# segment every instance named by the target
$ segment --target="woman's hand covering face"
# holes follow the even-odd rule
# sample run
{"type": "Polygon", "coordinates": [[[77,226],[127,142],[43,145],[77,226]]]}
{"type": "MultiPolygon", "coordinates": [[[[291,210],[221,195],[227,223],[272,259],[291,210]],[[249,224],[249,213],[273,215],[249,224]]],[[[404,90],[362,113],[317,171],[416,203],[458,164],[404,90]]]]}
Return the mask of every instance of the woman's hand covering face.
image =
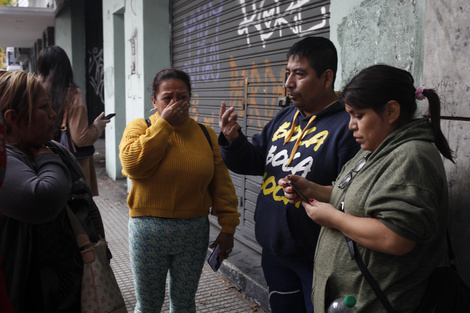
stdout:
{"type": "Polygon", "coordinates": [[[190,96],[189,91],[185,83],[178,79],[170,79],[162,81],[158,91],[152,100],[154,107],[159,113],[162,118],[172,125],[177,125],[182,123],[186,119],[189,114],[190,102],[190,96]]]}

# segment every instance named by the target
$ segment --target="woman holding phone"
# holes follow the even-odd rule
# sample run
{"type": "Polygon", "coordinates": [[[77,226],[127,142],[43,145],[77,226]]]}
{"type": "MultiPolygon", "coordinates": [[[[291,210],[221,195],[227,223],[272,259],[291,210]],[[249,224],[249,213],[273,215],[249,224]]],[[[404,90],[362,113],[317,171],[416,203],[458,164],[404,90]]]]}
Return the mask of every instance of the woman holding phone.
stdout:
{"type": "MultiPolygon", "coordinates": [[[[83,95],[81,91],[74,81],[72,67],[69,59],[65,51],[60,46],[50,46],[43,49],[40,53],[37,62],[37,68],[38,72],[43,78],[44,85],[48,94],[53,108],[57,113],[55,120],[56,129],[54,135],[56,141],[60,142],[61,129],[62,123],[68,128],[72,140],[76,147],[92,146],[103,132],[110,119],[104,119],[104,111],[97,117],[91,125],[88,124],[88,118],[87,107],[83,95]]],[[[77,158],[77,160],[85,174],[86,180],[94,196],[99,195],[93,154],[88,156],[77,158]]]]}
{"type": "Polygon", "coordinates": [[[213,129],[197,122],[189,116],[191,93],[190,77],[183,71],[176,69],[164,69],[155,76],[153,83],[152,98],[153,108],[156,112],[147,120],[141,118],[131,121],[125,130],[120,145],[120,157],[123,168],[123,174],[132,180],[132,186],[128,197],[129,213],[129,241],[131,262],[137,301],[135,312],[160,311],[164,301],[166,277],[169,271],[169,288],[171,312],[195,312],[195,296],[208,247],[209,235],[208,213],[217,216],[221,230],[215,241],[211,245],[212,249],[220,244],[219,260],[227,258],[232,250],[233,244],[233,237],[240,215],[237,211],[237,197],[228,171],[221,157],[216,135],[213,129]]]}
{"type": "MultiPolygon", "coordinates": [[[[440,128],[440,100],[434,89],[414,88],[414,80],[409,72],[386,65],[375,65],[361,71],[345,87],[340,98],[350,116],[350,128],[362,149],[345,165],[333,186],[320,186],[295,175],[286,177],[311,200],[303,202],[303,206],[311,219],[322,226],[315,256],[314,280],[312,298],[315,309],[322,313],[333,300],[351,294],[357,297],[355,312],[388,312],[375,294],[351,255],[358,254],[396,312],[415,312],[420,303],[432,272],[445,257],[448,204],[448,195],[446,175],[441,155],[453,162],[452,152],[440,128]],[[430,118],[415,118],[417,107],[416,100],[429,99],[430,118]],[[356,253],[351,252],[346,237],[355,242],[356,253]]],[[[285,195],[290,201],[295,202],[301,199],[283,178],[279,183],[284,189],[285,195]]]]}

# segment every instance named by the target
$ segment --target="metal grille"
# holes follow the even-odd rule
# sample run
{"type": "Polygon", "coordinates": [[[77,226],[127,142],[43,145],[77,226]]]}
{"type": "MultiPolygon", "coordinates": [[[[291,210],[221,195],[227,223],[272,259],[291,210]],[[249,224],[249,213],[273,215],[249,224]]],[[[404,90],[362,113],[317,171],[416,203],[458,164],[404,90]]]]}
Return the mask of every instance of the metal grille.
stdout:
{"type": "MultiPolygon", "coordinates": [[[[284,82],[287,51],[294,43],[307,36],[329,36],[329,21],[330,1],[310,1],[306,0],[288,1],[277,0],[255,1],[241,1],[175,0],[172,4],[172,66],[182,69],[191,76],[193,90],[191,116],[200,122],[206,123],[219,132],[218,119],[221,101],[225,101],[227,106],[235,106],[243,132],[250,138],[254,134],[259,133],[266,124],[279,110],[285,96],[284,82]]],[[[231,173],[239,200],[239,211],[242,215],[236,236],[246,244],[261,252],[254,235],[254,213],[257,195],[260,189],[261,177],[245,176],[231,173]]]]}

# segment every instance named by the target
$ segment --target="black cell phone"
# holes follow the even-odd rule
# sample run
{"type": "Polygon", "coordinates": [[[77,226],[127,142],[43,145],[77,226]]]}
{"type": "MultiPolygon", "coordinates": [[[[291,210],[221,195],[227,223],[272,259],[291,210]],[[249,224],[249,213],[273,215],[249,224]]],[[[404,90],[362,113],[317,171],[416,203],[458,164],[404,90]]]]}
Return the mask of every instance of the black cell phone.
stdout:
{"type": "Polygon", "coordinates": [[[304,201],[308,203],[310,202],[308,198],[296,187],[294,183],[293,183],[289,180],[286,179],[286,181],[294,190],[301,198],[304,201]]]}
{"type": "Polygon", "coordinates": [[[102,118],[103,119],[110,119],[116,115],[115,113],[111,113],[107,115],[102,118]]]}
{"type": "Polygon", "coordinates": [[[220,248],[220,244],[218,244],[214,249],[208,259],[208,263],[214,271],[218,271],[219,268],[223,260],[219,260],[218,253],[219,255],[220,248]]]}

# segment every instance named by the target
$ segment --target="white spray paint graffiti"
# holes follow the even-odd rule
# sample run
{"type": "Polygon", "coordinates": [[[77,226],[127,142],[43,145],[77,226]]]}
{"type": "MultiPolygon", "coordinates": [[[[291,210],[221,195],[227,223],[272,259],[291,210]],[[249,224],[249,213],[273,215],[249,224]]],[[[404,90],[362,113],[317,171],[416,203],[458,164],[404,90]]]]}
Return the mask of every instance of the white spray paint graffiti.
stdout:
{"type": "MultiPolygon", "coordinates": [[[[283,32],[291,32],[299,37],[309,35],[327,26],[329,15],[328,7],[318,5],[317,16],[313,22],[309,22],[302,16],[302,12],[312,0],[283,1],[279,0],[240,0],[243,21],[238,25],[238,35],[245,35],[248,46],[252,45],[249,38],[259,34],[264,49],[267,40],[274,39],[274,35],[279,32],[278,37],[283,37],[283,32]]],[[[183,19],[184,33],[183,43],[187,48],[187,60],[182,68],[191,76],[191,81],[205,81],[218,80],[220,76],[219,27],[224,6],[224,0],[216,0],[199,7],[196,11],[189,14],[183,19]]]]}
{"type": "Polygon", "coordinates": [[[218,80],[220,68],[219,59],[218,32],[220,16],[223,10],[223,4],[222,0],[218,5],[213,5],[213,1],[197,9],[197,12],[184,19],[184,43],[188,45],[188,61],[184,63],[184,68],[191,77],[192,81],[218,80]],[[194,51],[191,42],[193,35],[197,39],[194,51]],[[209,30],[214,31],[215,35],[211,40],[209,30]]]}
{"type": "Polygon", "coordinates": [[[103,54],[103,49],[99,49],[95,46],[92,50],[88,51],[88,73],[90,81],[96,95],[100,98],[102,103],[104,104],[104,77],[103,54]]]}
{"type": "Polygon", "coordinates": [[[239,24],[238,31],[238,35],[246,35],[247,44],[250,46],[250,28],[254,28],[256,32],[258,32],[264,48],[266,47],[266,40],[270,39],[278,29],[279,33],[279,38],[283,36],[283,29],[288,28],[293,33],[299,36],[306,36],[327,25],[328,16],[327,15],[326,7],[322,6],[321,9],[322,18],[320,22],[304,30],[302,27],[303,22],[302,15],[302,7],[307,4],[310,0],[302,0],[292,1],[285,10],[281,13],[281,0],[274,0],[276,7],[268,7],[265,0],[259,1],[252,0],[248,5],[246,0],[240,0],[241,9],[244,17],[243,21],[239,24]]]}

